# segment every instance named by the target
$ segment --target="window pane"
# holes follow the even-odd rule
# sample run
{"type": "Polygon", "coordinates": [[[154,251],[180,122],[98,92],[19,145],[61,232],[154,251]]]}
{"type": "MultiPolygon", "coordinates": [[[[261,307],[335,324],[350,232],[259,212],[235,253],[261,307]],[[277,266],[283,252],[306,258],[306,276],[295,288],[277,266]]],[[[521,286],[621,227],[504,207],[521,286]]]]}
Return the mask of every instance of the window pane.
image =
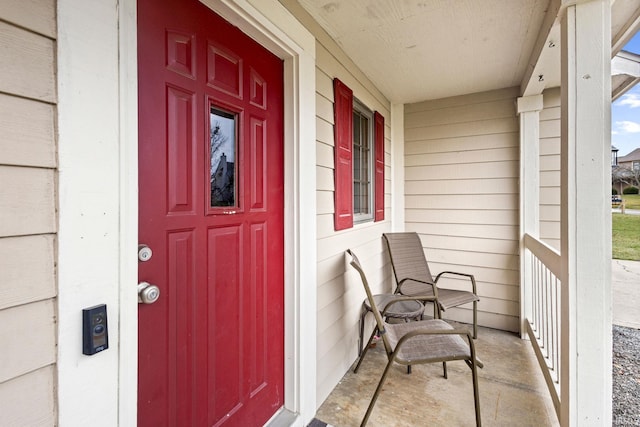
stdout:
{"type": "Polygon", "coordinates": [[[236,172],[235,168],[236,148],[236,125],[237,115],[212,108],[211,107],[210,113],[210,192],[211,196],[210,207],[236,206],[236,172]]]}
{"type": "Polygon", "coordinates": [[[359,145],[354,144],[353,149],[353,177],[354,181],[359,181],[361,176],[360,171],[361,154],[360,147],[359,145]]]}
{"type": "Polygon", "coordinates": [[[369,177],[370,157],[370,150],[363,149],[362,151],[363,151],[361,155],[362,160],[361,167],[361,171],[362,181],[369,181],[369,177]]]}
{"type": "Polygon", "coordinates": [[[368,118],[366,117],[362,117],[361,124],[361,134],[362,132],[361,141],[361,145],[362,145],[364,149],[368,149],[370,145],[370,141],[369,130],[370,122],[368,118]]]}
{"type": "Polygon", "coordinates": [[[371,183],[371,170],[372,161],[371,157],[372,153],[370,149],[372,145],[373,141],[371,140],[373,132],[372,128],[373,118],[372,112],[365,107],[358,101],[354,99],[353,119],[354,123],[353,134],[353,145],[352,149],[353,161],[353,214],[359,216],[358,221],[367,221],[372,219],[371,214],[372,210],[370,194],[372,194],[371,183]]]}
{"type": "Polygon", "coordinates": [[[369,182],[365,182],[361,184],[361,192],[362,204],[360,213],[369,213],[369,202],[368,204],[369,196],[369,182]]]}

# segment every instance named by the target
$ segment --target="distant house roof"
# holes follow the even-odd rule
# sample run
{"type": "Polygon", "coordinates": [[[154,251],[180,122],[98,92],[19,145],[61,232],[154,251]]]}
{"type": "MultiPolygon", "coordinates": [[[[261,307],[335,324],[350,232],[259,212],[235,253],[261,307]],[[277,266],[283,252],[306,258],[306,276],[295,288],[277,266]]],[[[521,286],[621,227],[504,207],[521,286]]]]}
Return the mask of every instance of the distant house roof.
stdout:
{"type": "Polygon", "coordinates": [[[618,158],[618,162],[621,163],[635,161],[640,160],[640,148],[637,148],[630,153],[625,156],[622,156],[618,158]]]}

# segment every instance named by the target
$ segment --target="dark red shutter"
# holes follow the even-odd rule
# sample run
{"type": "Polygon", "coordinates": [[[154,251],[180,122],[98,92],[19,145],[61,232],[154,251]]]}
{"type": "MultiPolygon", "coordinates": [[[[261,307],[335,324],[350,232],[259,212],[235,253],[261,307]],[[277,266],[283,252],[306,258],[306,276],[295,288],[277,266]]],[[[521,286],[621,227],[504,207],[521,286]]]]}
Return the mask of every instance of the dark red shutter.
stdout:
{"type": "Polygon", "coordinates": [[[334,216],[335,230],[341,230],[353,227],[353,187],[352,150],[353,128],[353,92],[346,85],[336,78],[334,82],[334,137],[335,141],[334,152],[334,186],[335,190],[334,195],[335,211],[334,216]]]}
{"type": "Polygon", "coordinates": [[[375,196],[375,212],[374,221],[379,221],[384,220],[384,171],[385,167],[384,162],[384,128],[384,117],[376,111],[374,114],[374,137],[375,141],[374,145],[375,149],[375,186],[374,190],[375,196]]]}

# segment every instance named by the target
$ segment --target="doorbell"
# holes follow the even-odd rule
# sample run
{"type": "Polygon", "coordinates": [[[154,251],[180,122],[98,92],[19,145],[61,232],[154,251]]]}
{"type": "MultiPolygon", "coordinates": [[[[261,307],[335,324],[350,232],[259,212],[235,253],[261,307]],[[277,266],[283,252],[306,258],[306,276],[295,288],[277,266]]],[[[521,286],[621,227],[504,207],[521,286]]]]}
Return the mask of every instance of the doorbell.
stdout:
{"type": "Polygon", "coordinates": [[[103,304],[83,309],[83,354],[88,355],[92,355],[108,348],[107,307],[106,309],[106,304],[103,304]]]}

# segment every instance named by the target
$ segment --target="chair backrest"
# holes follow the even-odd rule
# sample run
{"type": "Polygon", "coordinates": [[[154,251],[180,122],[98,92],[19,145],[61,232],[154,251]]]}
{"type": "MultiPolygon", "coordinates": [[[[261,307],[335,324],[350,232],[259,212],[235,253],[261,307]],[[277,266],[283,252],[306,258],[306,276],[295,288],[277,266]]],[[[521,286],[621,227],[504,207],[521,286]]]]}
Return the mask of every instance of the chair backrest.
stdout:
{"type": "Polygon", "coordinates": [[[408,278],[413,278],[422,280],[432,282],[433,278],[426,260],[421,241],[417,233],[413,232],[399,232],[395,233],[384,233],[383,236],[388,248],[392,264],[394,274],[397,284],[408,278]]]}
{"type": "Polygon", "coordinates": [[[350,264],[356,269],[360,275],[362,283],[364,287],[371,310],[373,313],[379,330],[379,334],[382,338],[387,354],[391,354],[393,351],[386,335],[385,323],[381,314],[376,304],[369,286],[366,276],[356,255],[349,249],[347,249],[347,253],[351,258],[350,264]]]}

